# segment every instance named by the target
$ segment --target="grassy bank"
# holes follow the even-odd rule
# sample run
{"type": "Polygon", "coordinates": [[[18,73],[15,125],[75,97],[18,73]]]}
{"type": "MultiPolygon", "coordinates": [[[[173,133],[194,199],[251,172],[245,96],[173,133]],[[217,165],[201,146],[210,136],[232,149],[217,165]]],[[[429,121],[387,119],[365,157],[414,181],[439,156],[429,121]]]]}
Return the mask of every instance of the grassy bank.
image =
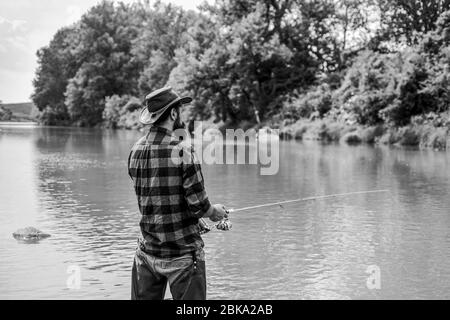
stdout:
{"type": "Polygon", "coordinates": [[[246,121],[236,123],[219,121],[215,123],[212,118],[202,122],[202,127],[203,131],[210,129],[217,129],[225,133],[225,129],[243,129],[244,131],[252,128],[257,130],[265,127],[274,129],[278,127],[281,140],[310,140],[321,141],[327,143],[339,142],[351,145],[366,144],[379,144],[400,146],[417,147],[423,149],[446,150],[450,150],[450,115],[442,115],[441,117],[437,117],[431,121],[417,121],[413,124],[401,127],[390,126],[383,124],[372,126],[364,126],[356,123],[350,124],[329,119],[312,120],[302,119],[287,125],[282,125],[278,123],[264,123],[260,125],[246,121]]]}
{"type": "MultiPolygon", "coordinates": [[[[203,131],[211,128],[221,130],[224,134],[226,129],[239,129],[247,130],[251,128],[257,129],[263,127],[276,128],[280,129],[280,138],[284,140],[314,140],[326,142],[339,142],[354,145],[363,143],[418,147],[423,149],[428,148],[436,150],[450,150],[450,112],[440,114],[431,114],[413,117],[410,125],[399,127],[382,124],[374,126],[364,126],[353,121],[354,125],[344,121],[339,121],[327,118],[314,120],[301,119],[293,123],[283,125],[280,119],[258,125],[251,121],[227,122],[220,121],[216,122],[213,117],[207,120],[202,121],[202,127],[203,131]]],[[[122,129],[130,129],[145,130],[138,120],[139,110],[136,104],[131,111],[118,115],[113,127],[106,122],[98,125],[100,127],[122,129]]],[[[33,120],[32,104],[21,104],[19,105],[3,105],[3,109],[14,110],[13,115],[9,121],[28,121],[33,120]]]]}
{"type": "Polygon", "coordinates": [[[36,121],[36,116],[37,112],[34,107],[33,103],[14,103],[10,104],[0,104],[0,121],[26,122],[32,121],[36,121]]]}
{"type": "Polygon", "coordinates": [[[343,123],[326,120],[318,120],[314,121],[304,120],[300,120],[295,123],[280,128],[280,137],[285,140],[295,139],[298,140],[317,140],[327,142],[340,142],[350,144],[360,144],[360,143],[393,145],[404,146],[412,146],[422,148],[431,148],[437,150],[450,150],[450,126],[437,127],[429,124],[413,124],[402,127],[390,127],[385,125],[373,126],[350,125],[343,123]]]}

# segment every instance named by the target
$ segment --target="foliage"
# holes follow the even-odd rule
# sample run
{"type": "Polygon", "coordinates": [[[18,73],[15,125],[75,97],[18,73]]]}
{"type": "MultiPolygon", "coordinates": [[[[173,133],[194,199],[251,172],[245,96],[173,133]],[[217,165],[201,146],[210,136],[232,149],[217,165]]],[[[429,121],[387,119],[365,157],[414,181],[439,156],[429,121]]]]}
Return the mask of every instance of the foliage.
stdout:
{"type": "Polygon", "coordinates": [[[33,84],[35,89],[33,94],[32,99],[38,110],[42,112],[39,117],[44,124],[58,124],[59,121],[66,122],[69,120],[69,116],[64,95],[69,79],[74,76],[78,67],[73,52],[77,37],[77,35],[74,28],[63,28],[57,32],[48,46],[41,49],[37,52],[39,66],[33,84]]]}
{"type": "Polygon", "coordinates": [[[372,26],[377,16],[373,14],[377,11],[377,4],[375,0],[335,0],[335,10],[333,22],[334,36],[335,42],[338,47],[336,51],[336,57],[339,71],[349,66],[347,62],[351,62],[351,57],[362,49],[367,47],[376,32],[372,26]]]}
{"type": "Polygon", "coordinates": [[[397,125],[405,125],[409,123],[412,116],[426,112],[433,111],[436,105],[436,100],[434,96],[426,92],[422,91],[423,84],[429,77],[426,60],[414,52],[405,62],[402,72],[399,74],[400,78],[396,88],[396,96],[394,101],[382,111],[382,115],[387,121],[392,122],[397,125]]]}
{"type": "Polygon", "coordinates": [[[41,124],[50,126],[61,125],[69,125],[69,122],[66,109],[63,105],[59,105],[59,108],[58,106],[54,106],[52,107],[48,106],[38,114],[37,118],[41,124]]]}
{"type": "Polygon", "coordinates": [[[332,50],[329,45],[330,32],[326,22],[334,7],[328,1],[309,1],[301,2],[289,0],[276,1],[265,1],[217,1],[215,5],[208,8],[208,14],[216,24],[213,29],[215,38],[207,37],[210,46],[206,49],[177,51],[178,67],[174,70],[172,83],[177,83],[186,87],[186,81],[190,90],[201,102],[195,106],[201,115],[213,114],[225,121],[229,117],[257,121],[281,106],[284,95],[295,89],[305,87],[314,82],[319,71],[335,68],[332,50]]]}
{"type": "Polygon", "coordinates": [[[345,111],[354,115],[357,122],[363,124],[373,125],[382,122],[380,111],[387,107],[394,99],[398,78],[397,80],[399,70],[403,62],[401,56],[384,54],[368,51],[364,51],[356,60],[348,70],[341,86],[334,94],[334,100],[337,105],[342,106],[345,111]]]}
{"type": "Polygon", "coordinates": [[[297,106],[292,112],[297,119],[300,118],[314,118],[318,117],[321,118],[332,109],[332,92],[327,84],[322,84],[316,88],[308,91],[304,94],[290,99],[289,104],[297,106]]]}
{"type": "Polygon", "coordinates": [[[449,64],[450,60],[450,11],[444,13],[436,23],[437,28],[426,35],[417,48],[410,54],[406,57],[397,91],[397,97],[394,103],[385,110],[384,113],[387,119],[398,125],[408,124],[412,116],[433,112],[440,113],[449,110],[450,84],[449,64]]]}
{"type": "Polygon", "coordinates": [[[171,4],[165,5],[159,0],[154,3],[153,9],[147,8],[140,34],[135,41],[132,52],[136,59],[141,62],[143,68],[140,73],[139,80],[139,90],[141,95],[144,95],[151,91],[164,86],[166,83],[172,70],[176,65],[174,58],[176,50],[181,47],[188,45],[188,30],[198,20],[198,15],[191,11],[186,11],[181,8],[171,4]]]}
{"type": "Polygon", "coordinates": [[[121,112],[129,100],[129,96],[123,96],[121,97],[117,95],[115,95],[106,98],[105,107],[103,114],[104,124],[106,128],[111,128],[116,129],[121,116],[121,112]]]}
{"type": "Polygon", "coordinates": [[[394,144],[408,146],[417,146],[423,148],[431,148],[441,150],[449,149],[450,147],[449,140],[450,142],[450,130],[447,128],[438,128],[428,125],[408,125],[408,126],[397,128],[391,128],[380,138],[380,143],[385,144],[394,144]]]}
{"type": "Polygon", "coordinates": [[[12,114],[11,110],[8,109],[3,107],[0,102],[0,121],[7,121],[11,120],[12,116],[12,114]]]}
{"type": "Polygon", "coordinates": [[[138,98],[127,95],[122,96],[114,95],[106,98],[105,108],[103,112],[104,126],[107,128],[111,128],[115,129],[120,128],[130,129],[139,127],[138,117],[140,113],[142,107],[141,103],[138,98]]]}
{"type": "Polygon", "coordinates": [[[134,15],[139,7],[120,4],[116,8],[112,2],[101,2],[82,17],[78,28],[79,44],[75,49],[74,55],[81,62],[80,67],[73,78],[69,80],[65,94],[66,98],[65,102],[72,120],[80,126],[92,126],[101,122],[106,97],[111,95],[136,94],[138,82],[138,69],[139,65],[131,53],[133,40],[137,38],[140,21],[135,19],[134,15]]]}
{"type": "MultiPolygon", "coordinates": [[[[94,126],[102,123],[106,97],[117,95],[128,95],[137,96],[145,90],[150,91],[164,85],[171,71],[166,56],[167,51],[160,51],[164,48],[147,52],[148,39],[153,38],[153,48],[157,48],[168,39],[172,40],[172,46],[178,42],[172,35],[174,26],[166,24],[172,16],[165,14],[172,12],[178,12],[182,9],[157,2],[152,8],[147,2],[128,5],[121,3],[117,5],[108,1],[103,1],[89,10],[76,24],[62,29],[55,35],[48,47],[44,47],[38,52],[39,66],[34,83],[35,90],[33,100],[42,113],[41,118],[44,122],[47,115],[52,117],[51,124],[56,119],[81,126],[94,126]],[[170,34],[160,34],[153,28],[157,25],[165,26],[170,34]],[[152,34],[144,31],[152,29],[152,34]],[[141,85],[148,80],[147,86],[141,85]]],[[[175,35],[180,38],[186,27],[175,35]]]]}
{"type": "Polygon", "coordinates": [[[435,30],[438,19],[442,14],[450,9],[450,0],[377,0],[381,14],[381,20],[383,27],[381,31],[383,38],[400,42],[410,45],[418,44],[425,34],[435,30]]]}
{"type": "MultiPolygon", "coordinates": [[[[152,5],[147,1],[129,4],[104,1],[91,8],[77,23],[59,30],[48,45],[37,52],[39,63],[34,82],[33,101],[40,111],[39,118],[42,123],[53,125],[104,126],[110,128],[139,128],[138,118],[141,100],[147,93],[169,84],[181,94],[193,96],[194,102],[184,110],[191,119],[206,119],[229,126],[260,125],[271,121],[280,127],[305,118],[334,123],[330,127],[314,129],[318,136],[333,136],[340,124],[378,127],[383,124],[405,126],[426,114],[443,115],[450,109],[450,21],[449,0],[394,0],[307,0],[303,1],[289,0],[218,0],[203,4],[200,11],[190,11],[156,0],[152,5]]],[[[302,136],[304,129],[295,128],[288,134],[302,136]]],[[[356,135],[347,135],[351,141],[356,135]]]]}

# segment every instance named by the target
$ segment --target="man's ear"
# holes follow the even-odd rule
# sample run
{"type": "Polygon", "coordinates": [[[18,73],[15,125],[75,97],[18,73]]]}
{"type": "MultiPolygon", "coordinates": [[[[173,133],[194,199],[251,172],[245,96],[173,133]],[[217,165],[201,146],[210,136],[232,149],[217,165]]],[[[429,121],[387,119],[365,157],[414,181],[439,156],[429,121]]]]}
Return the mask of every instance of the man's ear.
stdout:
{"type": "Polygon", "coordinates": [[[171,111],[170,115],[172,120],[175,121],[176,121],[178,114],[177,110],[175,109],[177,108],[172,108],[171,111]]]}

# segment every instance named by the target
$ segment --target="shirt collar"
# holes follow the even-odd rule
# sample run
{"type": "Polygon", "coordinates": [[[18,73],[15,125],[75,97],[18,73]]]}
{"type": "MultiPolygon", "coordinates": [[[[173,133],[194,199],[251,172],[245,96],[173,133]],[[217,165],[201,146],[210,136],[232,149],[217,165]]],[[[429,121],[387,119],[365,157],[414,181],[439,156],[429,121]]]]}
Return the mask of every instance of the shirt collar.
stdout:
{"type": "Polygon", "coordinates": [[[148,133],[146,137],[147,143],[154,144],[163,144],[170,143],[174,138],[173,131],[167,129],[162,127],[156,126],[151,126],[148,133]]]}
{"type": "Polygon", "coordinates": [[[151,126],[149,132],[156,133],[161,133],[166,135],[170,135],[170,137],[173,133],[174,132],[170,130],[163,127],[157,126],[151,126]]]}

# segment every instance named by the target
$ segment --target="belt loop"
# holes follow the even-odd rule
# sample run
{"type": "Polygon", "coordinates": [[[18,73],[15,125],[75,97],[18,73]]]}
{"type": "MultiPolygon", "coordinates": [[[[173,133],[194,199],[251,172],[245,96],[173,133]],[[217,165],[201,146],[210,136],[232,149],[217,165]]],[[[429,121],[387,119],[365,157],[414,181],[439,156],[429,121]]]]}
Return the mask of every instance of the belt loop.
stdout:
{"type": "Polygon", "coordinates": [[[194,268],[195,270],[197,267],[197,258],[196,251],[193,251],[192,254],[193,258],[193,262],[194,268]]]}

